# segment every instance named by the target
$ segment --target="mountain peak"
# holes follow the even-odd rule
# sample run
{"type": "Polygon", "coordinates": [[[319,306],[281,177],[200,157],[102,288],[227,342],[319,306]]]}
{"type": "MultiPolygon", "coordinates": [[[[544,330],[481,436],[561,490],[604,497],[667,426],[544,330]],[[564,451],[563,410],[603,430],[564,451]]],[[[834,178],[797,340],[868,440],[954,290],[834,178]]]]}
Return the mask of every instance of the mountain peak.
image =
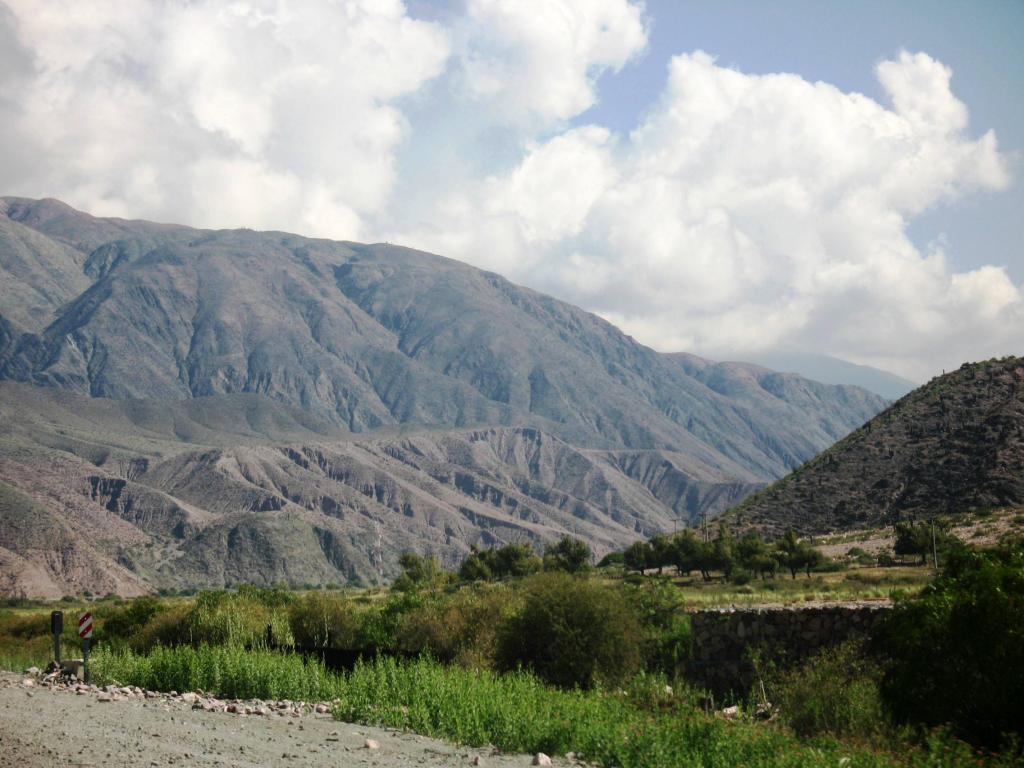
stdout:
{"type": "Polygon", "coordinates": [[[813,460],[727,513],[738,526],[756,528],[776,536],[791,527],[803,534],[818,534],[840,529],[882,526],[910,517],[1024,503],[1024,358],[1010,357],[963,365],[960,369],[938,377],[904,397],[813,460]]]}

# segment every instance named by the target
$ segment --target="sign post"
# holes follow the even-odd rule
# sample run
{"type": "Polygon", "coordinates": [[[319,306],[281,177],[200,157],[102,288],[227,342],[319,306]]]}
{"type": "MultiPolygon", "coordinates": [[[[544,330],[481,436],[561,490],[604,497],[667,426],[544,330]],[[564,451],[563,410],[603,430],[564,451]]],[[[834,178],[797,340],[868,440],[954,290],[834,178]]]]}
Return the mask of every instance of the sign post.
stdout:
{"type": "Polygon", "coordinates": [[[59,668],[61,661],[60,646],[61,636],[63,629],[63,613],[60,611],[51,611],[51,633],[53,637],[54,659],[59,668]]]}
{"type": "Polygon", "coordinates": [[[79,614],[78,627],[78,634],[82,641],[84,682],[88,684],[90,682],[89,665],[89,651],[90,641],[93,635],[93,625],[92,614],[87,611],[79,614]]]}

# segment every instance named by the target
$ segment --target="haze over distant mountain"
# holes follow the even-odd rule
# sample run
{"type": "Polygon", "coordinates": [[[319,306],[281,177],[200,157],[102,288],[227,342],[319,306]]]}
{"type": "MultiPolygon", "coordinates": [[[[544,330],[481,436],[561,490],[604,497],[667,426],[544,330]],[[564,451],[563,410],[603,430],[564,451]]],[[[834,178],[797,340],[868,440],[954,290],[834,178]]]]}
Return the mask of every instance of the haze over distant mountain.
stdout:
{"type": "MultiPolygon", "coordinates": [[[[105,576],[115,590],[144,584],[372,580],[392,575],[401,549],[431,552],[454,564],[471,544],[523,539],[538,545],[571,531],[601,551],[707,513],[715,513],[806,460],[884,407],[885,400],[858,387],[832,386],[750,365],[713,363],[693,356],[656,354],[592,314],[458,262],[395,246],[334,242],[275,232],[217,231],[88,216],[56,201],[3,198],[0,205],[0,377],[11,382],[0,389],[0,481],[7,486],[0,511],[28,523],[45,509],[52,526],[72,532],[85,516],[114,533],[82,541],[111,561],[105,576]]],[[[17,550],[14,541],[0,542],[8,559],[51,591],[81,587],[48,552],[17,550]]]]}
{"type": "Polygon", "coordinates": [[[1013,357],[961,366],[959,370],[936,378],[905,397],[804,466],[729,511],[728,518],[741,528],[755,528],[775,536],[792,527],[802,534],[817,534],[836,530],[887,525],[903,519],[982,508],[1024,504],[1024,359],[1013,357]]]}
{"type": "Polygon", "coordinates": [[[745,360],[774,370],[792,372],[823,383],[853,385],[861,387],[890,400],[897,400],[920,385],[889,372],[869,366],[856,364],[837,358],[825,355],[780,351],[767,351],[745,355],[745,360]]]}

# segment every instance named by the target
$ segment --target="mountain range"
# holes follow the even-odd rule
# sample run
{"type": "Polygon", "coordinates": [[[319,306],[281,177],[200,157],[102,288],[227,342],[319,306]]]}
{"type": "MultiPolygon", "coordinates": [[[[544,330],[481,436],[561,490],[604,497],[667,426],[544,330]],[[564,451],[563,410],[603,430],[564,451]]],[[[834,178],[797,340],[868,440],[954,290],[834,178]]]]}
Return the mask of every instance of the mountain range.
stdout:
{"type": "Polygon", "coordinates": [[[917,383],[889,372],[871,366],[856,364],[832,356],[780,350],[766,350],[745,356],[747,361],[775,370],[793,372],[808,378],[825,383],[856,385],[875,393],[890,400],[897,400],[918,387],[917,383]]]}
{"type": "Polygon", "coordinates": [[[538,546],[568,532],[585,538],[598,553],[722,510],[814,456],[885,407],[888,401],[859,387],[830,385],[744,363],[717,363],[687,354],[657,354],[590,313],[454,260],[405,248],[311,239],[281,232],[218,231],[90,216],[54,200],[0,198],[0,555],[0,589],[50,595],[79,590],[131,592],[162,586],[221,585],[240,581],[310,583],[384,580],[394,574],[401,550],[429,553],[455,565],[471,545],[524,540],[538,546]]]}

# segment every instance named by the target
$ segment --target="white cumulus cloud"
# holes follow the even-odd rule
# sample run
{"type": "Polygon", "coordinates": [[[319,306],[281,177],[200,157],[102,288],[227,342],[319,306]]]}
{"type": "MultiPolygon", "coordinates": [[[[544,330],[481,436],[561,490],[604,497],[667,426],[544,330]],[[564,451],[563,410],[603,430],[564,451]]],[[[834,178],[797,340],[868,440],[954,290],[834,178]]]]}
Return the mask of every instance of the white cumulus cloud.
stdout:
{"type": "Polygon", "coordinates": [[[907,229],[916,216],[979,191],[1001,190],[1009,184],[1008,162],[993,133],[971,129],[968,108],[954,93],[952,70],[925,53],[903,52],[877,65],[881,101],[791,73],[756,74],[722,66],[702,51],[672,58],[660,96],[629,134],[572,122],[599,100],[600,79],[645,54],[649,22],[642,3],[629,0],[468,0],[416,19],[400,0],[255,0],[140,3],[0,0],[0,193],[60,197],[93,213],[162,219],[202,226],[273,228],[348,239],[388,239],[464,259],[598,312],[655,348],[734,356],[779,346],[835,354],[919,378],[963,361],[1014,350],[1024,318],[1022,291],[997,264],[959,272],[940,244],[913,243],[907,229]]]}
{"type": "Polygon", "coordinates": [[[18,82],[3,85],[17,90],[17,98],[0,102],[5,127],[3,152],[32,157],[33,161],[3,174],[5,190],[58,196],[95,212],[183,220],[196,225],[278,227],[340,237],[360,237],[365,217],[385,205],[396,174],[395,153],[410,127],[395,103],[444,71],[451,47],[447,31],[438,25],[410,18],[400,0],[302,0],[252,0],[245,2],[142,3],[8,0],[10,12],[0,19],[21,48],[23,68],[18,82]]]}
{"type": "Polygon", "coordinates": [[[754,75],[719,66],[710,55],[699,52],[673,58],[662,97],[631,135],[619,138],[598,127],[575,128],[528,148],[517,167],[443,198],[430,226],[408,232],[408,237],[540,286],[597,311],[641,339],[661,349],[696,349],[711,354],[734,354],[794,345],[882,365],[912,376],[925,376],[937,367],[1006,350],[1021,336],[1022,290],[997,266],[957,274],[940,251],[924,252],[909,239],[906,228],[914,216],[977,190],[1000,190],[1008,184],[1008,172],[992,132],[970,137],[967,110],[950,89],[951,70],[923,53],[905,53],[876,67],[889,104],[791,74],[754,75]]]}
{"type": "Polygon", "coordinates": [[[470,97],[492,106],[503,121],[535,120],[542,124],[566,120],[588,109],[596,101],[595,78],[606,69],[618,70],[645,47],[647,34],[641,6],[619,0],[550,0],[546,2],[526,3],[515,0],[468,0],[465,20],[458,26],[462,34],[460,83],[470,97]]]}

